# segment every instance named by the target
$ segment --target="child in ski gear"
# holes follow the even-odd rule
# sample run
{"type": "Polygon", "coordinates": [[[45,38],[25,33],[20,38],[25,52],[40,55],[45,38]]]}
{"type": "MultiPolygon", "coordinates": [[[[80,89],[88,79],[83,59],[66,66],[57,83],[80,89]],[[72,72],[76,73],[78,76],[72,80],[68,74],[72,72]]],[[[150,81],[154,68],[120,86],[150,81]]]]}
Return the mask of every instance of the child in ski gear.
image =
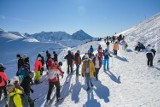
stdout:
{"type": "Polygon", "coordinates": [[[153,60],[156,52],[155,49],[151,49],[150,51],[146,53],[146,56],[148,60],[147,63],[148,66],[153,66],[153,60]]]}
{"type": "Polygon", "coordinates": [[[37,83],[38,85],[40,78],[40,71],[43,67],[41,61],[40,62],[41,58],[42,57],[38,57],[34,65],[35,76],[34,80],[36,85],[37,83]]]}
{"type": "Polygon", "coordinates": [[[49,79],[48,82],[49,80],[49,88],[47,96],[47,103],[50,99],[50,97],[54,86],[56,86],[56,98],[58,102],[61,98],[60,95],[60,88],[59,75],[63,75],[62,74],[59,69],[55,66],[54,61],[52,61],[52,63],[48,71],[48,75],[49,79]]]}
{"type": "Polygon", "coordinates": [[[114,55],[118,56],[117,55],[117,52],[119,49],[118,41],[117,43],[116,41],[113,47],[114,55]]]}
{"type": "Polygon", "coordinates": [[[2,65],[4,64],[0,64],[0,99],[1,101],[2,91],[4,92],[4,96],[7,97],[7,93],[6,89],[7,81],[9,81],[9,79],[6,75],[4,71],[6,68],[2,65]]]}
{"type": "Polygon", "coordinates": [[[100,67],[101,69],[102,63],[102,59],[97,53],[96,55],[93,59],[93,61],[95,68],[95,75],[97,81],[98,79],[98,75],[100,67]]]}
{"type": "Polygon", "coordinates": [[[87,87],[87,91],[90,90],[90,84],[92,88],[93,86],[91,79],[94,77],[95,68],[93,63],[91,59],[90,60],[88,55],[85,55],[85,59],[86,58],[83,62],[82,67],[82,76],[84,77],[85,76],[88,88],[87,87]]]}
{"type": "Polygon", "coordinates": [[[26,95],[24,94],[22,90],[16,88],[14,84],[8,84],[6,87],[6,88],[9,93],[8,102],[7,107],[28,107],[29,105],[26,95]]]}
{"type": "Polygon", "coordinates": [[[68,69],[67,71],[68,74],[72,74],[73,73],[73,66],[72,67],[73,59],[74,59],[72,54],[71,54],[71,51],[69,49],[68,54],[64,57],[64,59],[67,59],[68,69]],[[69,70],[69,69],[71,69],[69,70]],[[70,70],[72,70],[70,71],[70,70]]]}
{"type": "Polygon", "coordinates": [[[78,49],[76,55],[75,53],[75,58],[76,70],[76,76],[79,76],[79,67],[81,63],[81,59],[80,52],[78,49]]]}
{"type": "Polygon", "coordinates": [[[106,63],[107,65],[107,70],[109,70],[109,57],[112,57],[110,54],[108,49],[106,48],[103,53],[104,57],[104,63],[103,68],[104,66],[104,72],[106,69],[106,63]]]}

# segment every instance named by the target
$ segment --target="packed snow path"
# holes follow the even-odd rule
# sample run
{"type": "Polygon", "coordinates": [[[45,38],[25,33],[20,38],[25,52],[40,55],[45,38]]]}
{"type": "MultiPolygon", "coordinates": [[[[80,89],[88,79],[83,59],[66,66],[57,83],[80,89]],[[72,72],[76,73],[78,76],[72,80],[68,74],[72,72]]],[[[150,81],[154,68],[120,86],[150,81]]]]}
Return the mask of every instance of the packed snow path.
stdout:
{"type": "MultiPolygon", "coordinates": [[[[71,106],[78,107],[160,107],[160,71],[153,67],[154,68],[149,68],[146,63],[146,57],[144,52],[135,53],[134,51],[124,52],[120,46],[120,50],[118,51],[118,55],[119,56],[110,58],[110,70],[106,72],[103,71],[103,65],[100,70],[99,75],[99,81],[96,81],[94,77],[92,81],[93,81],[94,87],[90,89],[92,90],[86,91],[87,87],[85,83],[85,78],[81,77],[80,75],[77,79],[75,74],[71,75],[67,75],[66,72],[67,69],[66,62],[63,63],[63,68],[62,68],[65,73],[64,77],[61,81],[62,88],[61,91],[61,95],[64,99],[60,105],[55,105],[55,90],[53,90],[53,95],[52,93],[53,101],[53,102],[48,105],[45,104],[48,90],[48,82],[45,74],[41,79],[42,83],[38,85],[33,85],[34,92],[31,96],[33,99],[38,98],[36,102],[35,103],[35,107],[55,107],[53,106],[60,107],[73,107],[71,106]],[[68,83],[65,82],[67,81],[68,83]]],[[[92,44],[94,48],[98,47],[97,43],[94,43],[94,42],[87,45],[89,46],[81,46],[75,49],[72,50],[75,51],[78,49],[81,49],[81,51],[87,51],[87,50],[90,46],[92,44]]],[[[106,46],[104,42],[100,42],[101,46],[102,44],[103,49],[107,47],[106,46]]],[[[111,52],[112,54],[112,47],[114,46],[110,45],[111,52]]],[[[66,53],[64,54],[67,54],[67,50],[66,53]]]]}

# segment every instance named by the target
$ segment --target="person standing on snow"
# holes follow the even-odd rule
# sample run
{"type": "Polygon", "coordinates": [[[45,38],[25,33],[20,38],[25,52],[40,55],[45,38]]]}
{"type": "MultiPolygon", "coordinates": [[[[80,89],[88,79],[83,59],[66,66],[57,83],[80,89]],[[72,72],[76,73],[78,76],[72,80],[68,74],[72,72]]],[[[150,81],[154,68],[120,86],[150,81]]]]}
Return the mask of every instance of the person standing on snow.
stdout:
{"type": "Polygon", "coordinates": [[[89,53],[93,53],[94,51],[93,47],[92,46],[91,44],[89,51],[91,52],[89,53]]]}
{"type": "Polygon", "coordinates": [[[114,55],[118,56],[117,55],[117,52],[119,49],[118,41],[117,43],[116,41],[113,47],[114,55]]]}
{"type": "Polygon", "coordinates": [[[58,56],[56,52],[54,50],[53,52],[54,58],[54,62],[58,63],[58,56]]]}
{"type": "Polygon", "coordinates": [[[93,61],[95,68],[95,75],[97,81],[98,79],[98,74],[100,69],[102,65],[102,59],[97,53],[93,59],[93,61]]]}
{"type": "Polygon", "coordinates": [[[103,53],[104,57],[104,64],[103,67],[105,72],[106,70],[106,64],[107,66],[107,70],[109,70],[109,57],[112,57],[110,54],[108,49],[106,48],[103,53]]]}
{"type": "Polygon", "coordinates": [[[41,61],[40,59],[41,62],[43,67],[41,68],[40,75],[43,75],[44,67],[44,57],[39,53],[37,57],[37,58],[40,57],[41,57],[41,61]]]}
{"type": "Polygon", "coordinates": [[[76,76],[77,76],[81,75],[79,73],[79,67],[81,63],[81,59],[80,52],[78,49],[77,52],[75,54],[75,58],[76,70],[76,76]]]}
{"type": "Polygon", "coordinates": [[[69,49],[68,54],[63,58],[67,60],[68,69],[67,72],[68,74],[72,74],[73,72],[73,68],[72,63],[73,65],[73,59],[74,59],[72,54],[70,50],[69,49]]]}
{"type": "Polygon", "coordinates": [[[147,63],[148,66],[153,66],[153,60],[156,52],[155,49],[151,49],[150,51],[146,53],[146,56],[148,60],[147,63]]]}
{"type": "Polygon", "coordinates": [[[92,88],[93,86],[91,79],[94,77],[95,69],[94,65],[91,59],[90,60],[88,55],[85,55],[85,60],[83,61],[82,68],[82,77],[85,77],[86,78],[87,86],[87,91],[90,90],[90,84],[92,88]]]}
{"type": "Polygon", "coordinates": [[[18,63],[17,64],[17,71],[16,76],[18,76],[18,74],[17,74],[24,62],[23,59],[20,54],[17,54],[18,63]]]}
{"type": "Polygon", "coordinates": [[[40,80],[40,76],[41,78],[40,73],[40,72],[43,67],[41,61],[41,57],[38,57],[36,60],[35,64],[34,65],[35,76],[34,80],[35,84],[39,84],[40,80]]]}
{"type": "Polygon", "coordinates": [[[52,94],[53,87],[56,86],[56,100],[57,102],[62,99],[60,96],[60,86],[59,75],[61,75],[62,77],[63,74],[56,66],[53,60],[51,64],[49,67],[48,73],[49,81],[48,79],[49,83],[49,88],[47,96],[47,102],[49,102],[51,94],[52,94]]]}
{"type": "Polygon", "coordinates": [[[4,64],[0,64],[0,102],[1,100],[2,90],[4,93],[4,98],[7,98],[7,93],[6,89],[7,81],[10,82],[9,78],[7,77],[4,71],[6,68],[2,65],[4,64]]]}

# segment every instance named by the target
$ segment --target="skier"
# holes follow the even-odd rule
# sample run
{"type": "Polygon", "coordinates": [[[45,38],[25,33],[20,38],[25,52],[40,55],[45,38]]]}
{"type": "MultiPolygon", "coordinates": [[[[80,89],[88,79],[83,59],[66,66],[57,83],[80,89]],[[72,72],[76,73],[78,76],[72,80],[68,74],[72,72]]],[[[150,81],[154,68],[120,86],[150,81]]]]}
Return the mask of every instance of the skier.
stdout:
{"type": "Polygon", "coordinates": [[[52,61],[51,66],[49,66],[48,74],[49,80],[48,79],[49,83],[49,88],[47,96],[47,102],[49,102],[51,94],[52,94],[53,87],[56,86],[56,101],[58,102],[63,99],[60,97],[60,88],[59,75],[63,75],[61,71],[60,73],[60,71],[55,65],[54,61],[52,61]]]}
{"type": "Polygon", "coordinates": [[[40,75],[43,75],[44,67],[44,57],[39,53],[37,57],[37,58],[40,57],[41,57],[41,61],[40,59],[41,62],[43,67],[41,68],[40,75]]]}
{"type": "Polygon", "coordinates": [[[30,107],[34,107],[34,102],[31,98],[30,96],[30,92],[34,93],[32,92],[34,92],[32,88],[31,90],[31,86],[30,86],[32,82],[32,79],[34,75],[31,71],[23,80],[21,84],[22,88],[23,88],[26,95],[27,95],[28,101],[30,103],[30,107]]]}
{"type": "Polygon", "coordinates": [[[67,59],[68,68],[67,72],[68,74],[72,74],[73,72],[73,68],[72,63],[73,65],[73,58],[74,60],[72,53],[71,55],[71,51],[69,49],[68,54],[63,58],[66,59],[67,59]],[[70,72],[70,70],[71,70],[71,71],[70,72]]]}
{"type": "Polygon", "coordinates": [[[57,62],[58,64],[58,56],[56,52],[54,50],[53,52],[54,58],[54,62],[57,62]]]}
{"type": "Polygon", "coordinates": [[[148,60],[147,63],[148,66],[153,66],[153,61],[156,51],[155,49],[151,49],[150,51],[146,53],[146,56],[148,60]]]}
{"type": "Polygon", "coordinates": [[[6,107],[28,107],[29,105],[27,98],[27,97],[23,92],[23,90],[21,90],[17,88],[16,88],[14,84],[8,84],[6,87],[6,88],[9,93],[8,100],[8,105],[7,103],[6,107]]]}
{"type": "Polygon", "coordinates": [[[114,55],[118,56],[117,55],[117,52],[119,49],[118,41],[117,43],[116,41],[113,47],[114,55]]]}
{"type": "Polygon", "coordinates": [[[76,70],[76,76],[77,76],[81,75],[79,73],[79,67],[81,63],[81,59],[80,52],[78,49],[76,55],[75,53],[75,58],[76,70]]]}
{"type": "Polygon", "coordinates": [[[46,62],[46,67],[48,71],[48,67],[47,63],[49,59],[51,56],[51,55],[47,49],[46,54],[45,60],[46,62]]]}
{"type": "Polygon", "coordinates": [[[91,44],[89,51],[91,52],[89,53],[93,53],[94,51],[93,47],[92,46],[91,44]]]}
{"type": "Polygon", "coordinates": [[[34,81],[35,84],[39,84],[40,82],[40,76],[41,78],[40,73],[40,72],[43,67],[41,61],[41,57],[38,57],[36,60],[35,64],[34,65],[35,76],[34,81]]]}
{"type": "Polygon", "coordinates": [[[104,66],[104,71],[106,71],[106,63],[107,65],[107,70],[109,70],[109,57],[112,57],[110,54],[108,49],[106,48],[103,53],[104,57],[104,63],[103,68],[104,66]]]}
{"type": "Polygon", "coordinates": [[[100,69],[102,65],[102,59],[97,53],[93,59],[93,61],[95,68],[95,75],[97,81],[98,79],[98,74],[100,69]]]}
{"type": "Polygon", "coordinates": [[[5,83],[10,82],[9,78],[7,77],[4,71],[6,68],[2,65],[4,64],[0,64],[0,99],[1,101],[2,91],[4,92],[4,98],[7,98],[7,94],[6,87],[7,84],[5,83]]]}
{"type": "Polygon", "coordinates": [[[82,68],[82,77],[85,77],[86,78],[87,86],[87,91],[90,90],[90,84],[92,88],[93,86],[91,79],[94,77],[95,68],[93,63],[91,59],[90,60],[88,55],[85,55],[85,60],[83,61],[82,68]]]}
{"type": "MultiPolygon", "coordinates": [[[[17,68],[18,68],[17,72],[18,72],[21,67],[22,66],[24,62],[23,59],[20,54],[17,54],[18,63],[17,64],[17,68]]],[[[15,74],[17,75],[17,73],[15,74]]]]}

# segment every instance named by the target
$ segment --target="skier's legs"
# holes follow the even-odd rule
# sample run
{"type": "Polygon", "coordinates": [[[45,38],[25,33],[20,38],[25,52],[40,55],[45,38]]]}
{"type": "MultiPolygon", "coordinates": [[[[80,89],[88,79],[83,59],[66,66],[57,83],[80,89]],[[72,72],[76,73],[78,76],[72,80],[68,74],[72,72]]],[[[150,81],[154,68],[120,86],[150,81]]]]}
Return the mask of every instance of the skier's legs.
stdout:
{"type": "Polygon", "coordinates": [[[104,64],[103,67],[105,71],[106,68],[106,63],[107,59],[104,59],[104,64]]]}
{"type": "Polygon", "coordinates": [[[47,96],[47,100],[50,100],[50,98],[54,85],[54,83],[53,82],[49,82],[49,88],[47,96]]]}
{"type": "Polygon", "coordinates": [[[90,80],[89,73],[87,73],[85,74],[87,86],[89,87],[89,82],[90,80]]]}
{"type": "Polygon", "coordinates": [[[79,75],[79,64],[76,64],[76,75],[79,75]]]}
{"type": "Polygon", "coordinates": [[[1,99],[2,93],[2,89],[3,89],[0,85],[0,101],[1,99]]]}
{"type": "Polygon", "coordinates": [[[109,69],[109,59],[110,58],[106,59],[107,65],[107,69],[109,69]]]}
{"type": "Polygon", "coordinates": [[[60,83],[58,82],[53,83],[55,84],[56,88],[56,95],[57,101],[59,97],[60,99],[60,83]]]}

